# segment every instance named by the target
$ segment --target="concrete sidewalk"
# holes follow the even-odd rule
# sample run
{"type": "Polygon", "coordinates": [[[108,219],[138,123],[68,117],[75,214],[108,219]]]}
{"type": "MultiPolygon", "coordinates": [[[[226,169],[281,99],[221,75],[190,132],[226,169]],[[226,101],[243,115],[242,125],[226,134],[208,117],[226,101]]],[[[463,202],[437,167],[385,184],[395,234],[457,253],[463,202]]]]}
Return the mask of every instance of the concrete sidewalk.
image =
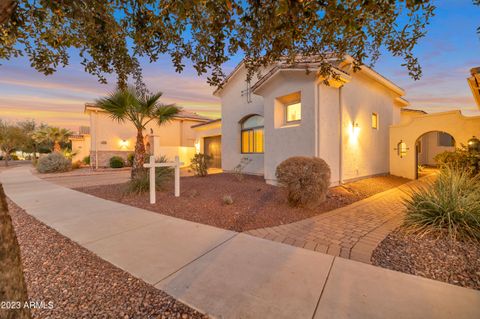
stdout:
{"type": "Polygon", "coordinates": [[[226,318],[480,318],[480,292],[405,274],[292,246],[174,218],[98,198],[62,187],[40,179],[32,175],[28,168],[21,167],[5,171],[0,174],[0,180],[4,185],[7,195],[30,214],[115,265],[167,292],[184,303],[214,317],[226,318]]]}

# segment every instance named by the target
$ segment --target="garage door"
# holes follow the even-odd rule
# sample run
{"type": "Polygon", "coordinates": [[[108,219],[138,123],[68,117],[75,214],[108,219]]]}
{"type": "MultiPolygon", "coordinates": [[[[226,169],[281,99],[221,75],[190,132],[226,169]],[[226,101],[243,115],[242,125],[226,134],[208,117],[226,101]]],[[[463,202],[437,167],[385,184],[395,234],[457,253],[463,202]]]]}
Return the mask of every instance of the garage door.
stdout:
{"type": "Polygon", "coordinates": [[[208,137],[204,138],[204,153],[209,155],[212,156],[212,159],[210,167],[217,168],[221,168],[221,136],[215,136],[213,137],[208,137]]]}

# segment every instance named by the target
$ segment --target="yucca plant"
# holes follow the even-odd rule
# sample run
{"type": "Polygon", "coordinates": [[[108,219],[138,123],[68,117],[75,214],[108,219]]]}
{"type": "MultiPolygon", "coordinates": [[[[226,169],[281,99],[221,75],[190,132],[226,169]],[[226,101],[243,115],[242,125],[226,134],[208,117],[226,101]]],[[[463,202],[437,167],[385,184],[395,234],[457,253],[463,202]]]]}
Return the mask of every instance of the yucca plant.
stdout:
{"type": "Polygon", "coordinates": [[[449,166],[443,168],[435,181],[426,187],[420,187],[414,190],[410,199],[405,200],[406,214],[404,225],[405,229],[410,232],[421,236],[429,234],[434,234],[438,236],[447,236],[451,239],[455,239],[480,241],[480,175],[472,176],[469,171],[449,166]]]}
{"type": "MultiPolygon", "coordinates": [[[[144,193],[149,191],[149,174],[148,170],[144,170],[135,175],[127,184],[125,192],[127,194],[139,194],[144,193]]],[[[155,178],[156,190],[160,190],[164,188],[165,184],[172,179],[174,175],[174,171],[172,167],[155,167],[155,178]]],[[[156,163],[163,163],[167,162],[167,157],[163,155],[156,159],[156,163]]]]}

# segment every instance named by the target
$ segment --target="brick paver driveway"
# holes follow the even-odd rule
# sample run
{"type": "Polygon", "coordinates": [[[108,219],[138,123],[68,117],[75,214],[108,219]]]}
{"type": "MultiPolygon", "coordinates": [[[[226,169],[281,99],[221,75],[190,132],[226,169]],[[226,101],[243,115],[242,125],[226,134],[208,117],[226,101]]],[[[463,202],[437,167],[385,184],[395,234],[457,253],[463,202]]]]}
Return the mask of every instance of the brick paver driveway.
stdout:
{"type": "Polygon", "coordinates": [[[390,232],[401,224],[404,216],[402,200],[407,197],[412,188],[422,185],[433,179],[434,174],[419,180],[410,182],[401,186],[375,195],[347,206],[307,219],[295,223],[247,231],[246,233],[255,236],[332,255],[369,263],[373,250],[390,232]]]}

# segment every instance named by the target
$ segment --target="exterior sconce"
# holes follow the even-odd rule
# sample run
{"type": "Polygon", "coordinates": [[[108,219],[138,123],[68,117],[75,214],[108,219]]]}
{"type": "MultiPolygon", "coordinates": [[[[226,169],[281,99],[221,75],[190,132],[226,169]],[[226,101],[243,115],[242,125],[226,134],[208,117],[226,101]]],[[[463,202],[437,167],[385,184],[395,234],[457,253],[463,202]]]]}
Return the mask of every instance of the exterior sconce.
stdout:
{"type": "Polygon", "coordinates": [[[399,157],[402,158],[406,156],[409,149],[406,144],[406,143],[401,140],[397,145],[397,148],[394,150],[396,150],[399,157]]]}
{"type": "Polygon", "coordinates": [[[127,148],[129,143],[128,144],[128,140],[122,140],[124,139],[120,140],[119,144],[121,149],[127,148]]]}
{"type": "Polygon", "coordinates": [[[358,136],[360,131],[360,127],[358,122],[352,121],[351,125],[351,137],[356,139],[358,136]]]}
{"type": "Polygon", "coordinates": [[[355,136],[358,136],[360,131],[359,123],[357,122],[353,122],[352,124],[353,128],[353,132],[355,136]]]}
{"type": "Polygon", "coordinates": [[[475,152],[480,152],[480,140],[474,136],[472,136],[472,138],[468,140],[468,149],[470,152],[474,151],[475,152]]]}

